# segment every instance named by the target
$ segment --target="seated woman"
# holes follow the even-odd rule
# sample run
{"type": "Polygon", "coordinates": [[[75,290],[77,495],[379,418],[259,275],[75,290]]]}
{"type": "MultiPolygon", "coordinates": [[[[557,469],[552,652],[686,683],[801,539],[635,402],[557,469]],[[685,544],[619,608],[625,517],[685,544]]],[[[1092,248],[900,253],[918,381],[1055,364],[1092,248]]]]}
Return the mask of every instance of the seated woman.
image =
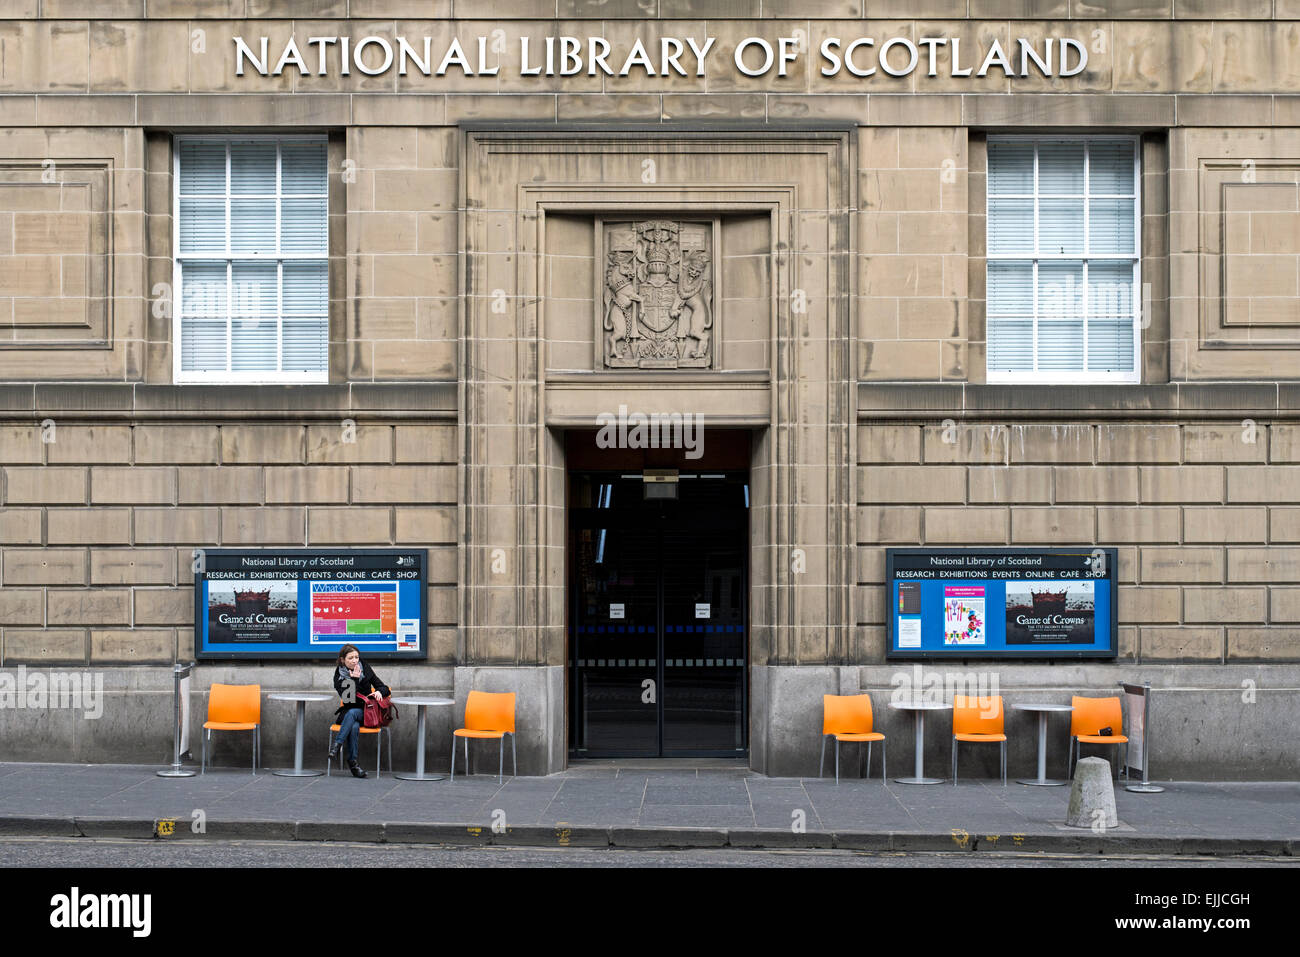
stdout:
{"type": "Polygon", "coordinates": [[[348,765],[354,777],[364,778],[368,775],[357,763],[360,730],[364,715],[363,697],[369,696],[377,700],[391,695],[391,690],[362,659],[356,646],[347,643],[339,651],[333,683],[343,702],[335,715],[341,728],[328,751],[331,762],[346,743],[348,765]]]}

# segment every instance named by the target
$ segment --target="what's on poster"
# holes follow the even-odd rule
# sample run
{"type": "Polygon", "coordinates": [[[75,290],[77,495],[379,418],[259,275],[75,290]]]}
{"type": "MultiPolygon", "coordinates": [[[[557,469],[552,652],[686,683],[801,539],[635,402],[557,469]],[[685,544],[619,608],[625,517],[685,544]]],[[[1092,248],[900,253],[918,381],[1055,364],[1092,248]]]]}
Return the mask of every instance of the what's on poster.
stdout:
{"type": "Polygon", "coordinates": [[[1115,549],[1080,547],[1035,549],[886,549],[886,572],[890,597],[888,657],[1115,657],[1116,615],[1115,549]]]}

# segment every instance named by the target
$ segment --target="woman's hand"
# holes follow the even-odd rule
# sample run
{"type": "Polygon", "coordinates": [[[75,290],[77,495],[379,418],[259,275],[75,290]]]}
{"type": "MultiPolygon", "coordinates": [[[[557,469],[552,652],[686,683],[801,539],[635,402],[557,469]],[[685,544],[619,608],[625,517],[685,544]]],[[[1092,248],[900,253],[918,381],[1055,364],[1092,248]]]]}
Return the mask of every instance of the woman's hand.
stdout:
{"type": "Polygon", "coordinates": [[[382,700],[383,694],[378,690],[373,690],[370,696],[377,701],[382,700]]]}

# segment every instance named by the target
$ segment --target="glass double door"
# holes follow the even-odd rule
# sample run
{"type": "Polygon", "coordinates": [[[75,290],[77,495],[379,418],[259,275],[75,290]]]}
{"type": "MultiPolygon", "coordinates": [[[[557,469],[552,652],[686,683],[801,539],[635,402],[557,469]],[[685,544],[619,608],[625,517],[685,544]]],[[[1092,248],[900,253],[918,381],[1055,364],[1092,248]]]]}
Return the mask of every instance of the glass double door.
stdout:
{"type": "Polygon", "coordinates": [[[590,473],[573,476],[570,522],[571,560],[569,646],[572,753],[578,756],[738,756],[747,752],[745,686],[747,650],[747,488],[744,475],[681,475],[676,500],[645,499],[641,477],[590,473]]]}

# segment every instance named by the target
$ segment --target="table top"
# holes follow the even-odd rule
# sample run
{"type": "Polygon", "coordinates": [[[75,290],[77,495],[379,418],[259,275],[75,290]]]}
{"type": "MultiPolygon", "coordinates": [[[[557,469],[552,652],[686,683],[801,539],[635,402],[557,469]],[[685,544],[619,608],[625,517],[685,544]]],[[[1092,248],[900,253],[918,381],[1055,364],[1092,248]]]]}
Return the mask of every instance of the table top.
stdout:
{"type": "Polygon", "coordinates": [[[336,695],[320,692],[278,692],[268,694],[268,699],[272,700],[295,701],[305,702],[324,701],[336,699],[336,695]]]}
{"type": "Polygon", "coordinates": [[[1016,704],[1011,707],[1016,710],[1042,712],[1068,712],[1073,710],[1073,705],[1057,704],[1035,703],[1030,703],[1026,704],[1016,704]]]}
{"type": "Polygon", "coordinates": [[[910,701],[898,702],[890,701],[889,707],[901,710],[914,710],[918,711],[929,710],[951,710],[953,705],[949,704],[919,701],[910,701]]]}
{"type": "Polygon", "coordinates": [[[392,703],[421,706],[447,706],[454,705],[454,699],[439,696],[427,695],[413,695],[409,696],[395,696],[391,698],[392,703]]]}

